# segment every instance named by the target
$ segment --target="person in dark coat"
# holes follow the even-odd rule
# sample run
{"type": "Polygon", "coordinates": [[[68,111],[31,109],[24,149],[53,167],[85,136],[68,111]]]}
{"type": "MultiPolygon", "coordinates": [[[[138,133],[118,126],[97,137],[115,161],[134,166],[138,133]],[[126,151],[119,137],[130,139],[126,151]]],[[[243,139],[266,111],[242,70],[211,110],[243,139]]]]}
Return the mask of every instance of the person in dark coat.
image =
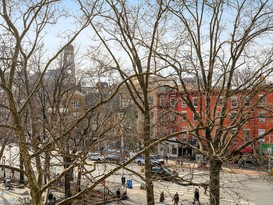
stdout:
{"type": "Polygon", "coordinates": [[[117,199],[118,203],[119,203],[121,195],[120,189],[117,189],[116,194],[117,199]]]}
{"type": "Polygon", "coordinates": [[[122,184],[124,187],[125,185],[126,179],[123,175],[121,178],[122,184]]]}
{"type": "Polygon", "coordinates": [[[194,195],[194,200],[193,204],[195,204],[195,202],[199,202],[197,203],[200,204],[199,197],[199,189],[197,188],[195,188],[194,195]]]}
{"type": "Polygon", "coordinates": [[[165,198],[164,196],[164,192],[162,191],[160,194],[160,202],[164,202],[165,198]]]}
{"type": "Polygon", "coordinates": [[[179,200],[179,196],[177,192],[176,193],[173,198],[174,204],[174,205],[178,205],[179,200]]]}

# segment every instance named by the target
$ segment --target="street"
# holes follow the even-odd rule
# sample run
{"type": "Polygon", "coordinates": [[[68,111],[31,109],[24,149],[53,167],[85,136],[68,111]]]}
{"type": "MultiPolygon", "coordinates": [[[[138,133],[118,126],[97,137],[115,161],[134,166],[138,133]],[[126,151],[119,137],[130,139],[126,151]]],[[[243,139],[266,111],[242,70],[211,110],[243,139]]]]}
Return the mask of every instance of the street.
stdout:
{"type": "MultiPolygon", "coordinates": [[[[273,201],[272,190],[272,177],[270,178],[265,172],[257,172],[240,169],[229,170],[226,167],[221,173],[221,204],[234,204],[265,205],[269,204],[273,201]]],[[[117,188],[121,188],[121,193],[127,189],[129,200],[122,202],[125,204],[146,204],[146,191],[139,188],[143,182],[140,178],[130,173],[124,169],[121,169],[111,176],[105,181],[105,184],[114,194],[117,188]],[[122,186],[121,181],[121,176],[125,176],[126,180],[132,180],[132,189],[127,188],[122,186]]],[[[156,180],[158,181],[154,181],[154,193],[155,201],[159,203],[159,196],[162,191],[164,191],[166,203],[172,204],[172,197],[177,192],[180,198],[180,203],[187,204],[192,204],[193,198],[193,193],[195,188],[199,188],[200,194],[200,200],[202,204],[208,204],[208,195],[205,195],[203,187],[186,186],[178,185],[179,180],[173,181],[156,180]]],[[[15,189],[13,191],[5,190],[0,197],[0,204],[14,204],[15,200],[22,196],[19,194],[29,189],[15,189]]],[[[193,164],[184,164],[184,167],[176,168],[175,161],[169,160],[168,167],[177,169],[180,178],[188,179],[192,177],[189,167],[193,164]]],[[[114,165],[97,163],[96,167],[96,171],[92,173],[92,178],[100,177],[114,168],[114,165]]],[[[9,149],[5,150],[6,159],[5,163],[18,164],[18,150],[15,145],[11,150],[9,149]],[[8,159],[11,155],[12,160],[8,159]]],[[[193,176],[194,182],[206,182],[209,178],[207,170],[199,169],[194,169],[193,176]]],[[[53,164],[59,164],[59,166],[55,166],[52,172],[57,173],[62,171],[61,160],[60,158],[51,159],[53,164]]],[[[127,167],[141,174],[142,166],[132,163],[127,167]]],[[[82,186],[89,185],[84,176],[82,178],[82,186]]],[[[92,170],[93,166],[86,167],[87,170],[92,170]]],[[[6,170],[7,178],[11,173],[7,170],[6,170]]],[[[97,189],[104,189],[101,185],[97,189]]],[[[3,184],[1,184],[2,191],[4,188],[3,184]]],[[[88,160],[87,162],[93,164],[93,162],[88,160]]],[[[77,170],[75,170],[75,176],[77,176],[77,170]]],[[[4,170],[1,170],[2,177],[4,170]]],[[[111,203],[115,204],[116,202],[111,203]]]]}

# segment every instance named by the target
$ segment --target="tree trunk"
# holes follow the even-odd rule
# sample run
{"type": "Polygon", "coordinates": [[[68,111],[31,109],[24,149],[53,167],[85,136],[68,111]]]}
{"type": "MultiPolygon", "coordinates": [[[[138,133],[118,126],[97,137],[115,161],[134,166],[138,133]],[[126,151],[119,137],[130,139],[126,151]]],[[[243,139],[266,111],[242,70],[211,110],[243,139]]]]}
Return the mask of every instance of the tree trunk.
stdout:
{"type": "Polygon", "coordinates": [[[43,203],[42,199],[42,195],[40,194],[34,193],[36,192],[31,191],[30,195],[31,194],[32,201],[32,205],[42,205],[43,204],[42,201],[43,203]]]}
{"type": "MultiPolygon", "coordinates": [[[[145,175],[146,191],[147,205],[154,205],[154,192],[153,187],[152,174],[150,156],[150,149],[147,149],[144,154],[145,156],[145,175]]],[[[145,148],[150,145],[150,140],[151,142],[150,135],[150,123],[149,108],[147,107],[146,109],[144,121],[144,148],[145,148]]]]}
{"type": "MultiPolygon", "coordinates": [[[[20,153],[19,158],[19,165],[20,169],[24,170],[22,169],[24,169],[23,159],[20,153]]],[[[21,172],[19,174],[19,182],[20,184],[24,184],[24,174],[25,173],[21,172]]]]}
{"type": "Polygon", "coordinates": [[[77,191],[80,192],[81,190],[81,167],[78,167],[78,171],[77,182],[77,191]]]}
{"type": "Polygon", "coordinates": [[[50,153],[51,152],[47,151],[46,150],[45,154],[44,171],[45,169],[44,174],[44,183],[46,184],[48,180],[50,180],[51,167],[50,166],[50,153]]]}
{"type": "MultiPolygon", "coordinates": [[[[64,175],[65,183],[65,188],[64,186],[65,192],[65,198],[68,198],[72,196],[71,187],[71,180],[72,176],[71,171],[69,171],[64,175]]],[[[71,162],[71,158],[66,156],[64,158],[64,167],[65,169],[68,168],[71,162]]],[[[71,205],[71,202],[67,202],[66,205],[71,205]]]]}
{"type": "Polygon", "coordinates": [[[210,180],[209,184],[210,190],[210,205],[219,205],[220,203],[220,172],[222,164],[222,162],[217,156],[213,156],[210,160],[210,180]]]}
{"type": "Polygon", "coordinates": [[[145,172],[146,186],[146,190],[147,204],[150,205],[154,205],[154,194],[153,185],[151,169],[150,154],[148,150],[146,153],[145,151],[145,172]]]}

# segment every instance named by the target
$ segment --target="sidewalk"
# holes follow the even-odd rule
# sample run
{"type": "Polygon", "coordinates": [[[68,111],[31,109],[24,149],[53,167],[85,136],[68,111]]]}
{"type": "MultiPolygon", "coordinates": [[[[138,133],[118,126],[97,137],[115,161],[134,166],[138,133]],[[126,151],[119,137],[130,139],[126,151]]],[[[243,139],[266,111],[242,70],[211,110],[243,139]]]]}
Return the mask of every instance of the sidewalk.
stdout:
{"type": "Polygon", "coordinates": [[[27,203],[24,202],[28,202],[30,198],[29,191],[29,189],[28,188],[24,188],[22,189],[16,188],[9,190],[5,189],[4,185],[2,183],[0,186],[0,204],[3,205],[27,204],[27,203]],[[21,200],[21,204],[20,202],[21,200]],[[29,194],[26,194],[27,193],[29,194]]]}
{"type": "MultiPolygon", "coordinates": [[[[24,202],[30,197],[28,188],[18,189],[20,188],[15,188],[12,190],[6,190],[3,183],[0,183],[0,205],[5,205],[28,204],[24,202]],[[20,198],[22,202],[18,202],[20,198]]],[[[146,191],[141,189],[139,184],[134,184],[132,189],[127,189],[128,197],[129,195],[129,200],[125,200],[120,202],[120,204],[137,205],[146,205],[146,191]]],[[[266,174],[267,172],[260,171],[247,169],[239,169],[235,167],[223,167],[222,172],[227,172],[237,174],[244,174],[253,175],[266,174]]],[[[179,204],[188,205],[192,204],[193,196],[184,194],[186,195],[180,195],[180,199],[179,204]]],[[[197,164],[193,162],[184,162],[182,167],[187,168],[193,168],[197,170],[208,170],[206,169],[198,168],[197,164]]],[[[165,198],[166,198],[165,203],[159,203],[158,200],[159,200],[157,196],[155,196],[155,200],[156,204],[173,204],[172,197],[166,195],[165,198]]],[[[118,186],[120,186],[122,193],[126,189],[120,185],[122,184],[116,183],[111,183],[110,189],[114,193],[118,186]]],[[[165,165],[174,169],[176,165],[176,160],[168,160],[168,164],[165,165]]],[[[200,199],[202,204],[208,204],[208,197],[201,194],[200,199]]],[[[115,205],[119,203],[116,201],[112,202],[107,204],[115,205]]]]}

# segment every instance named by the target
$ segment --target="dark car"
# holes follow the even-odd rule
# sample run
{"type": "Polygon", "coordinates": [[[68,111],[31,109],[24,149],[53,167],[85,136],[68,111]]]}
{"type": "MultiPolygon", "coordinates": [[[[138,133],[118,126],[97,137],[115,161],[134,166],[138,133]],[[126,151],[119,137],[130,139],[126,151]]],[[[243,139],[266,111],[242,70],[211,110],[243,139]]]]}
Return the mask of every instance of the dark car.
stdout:
{"type": "Polygon", "coordinates": [[[155,176],[165,179],[169,179],[178,175],[170,170],[170,169],[158,166],[154,166],[153,168],[152,166],[152,174],[155,176]]]}

